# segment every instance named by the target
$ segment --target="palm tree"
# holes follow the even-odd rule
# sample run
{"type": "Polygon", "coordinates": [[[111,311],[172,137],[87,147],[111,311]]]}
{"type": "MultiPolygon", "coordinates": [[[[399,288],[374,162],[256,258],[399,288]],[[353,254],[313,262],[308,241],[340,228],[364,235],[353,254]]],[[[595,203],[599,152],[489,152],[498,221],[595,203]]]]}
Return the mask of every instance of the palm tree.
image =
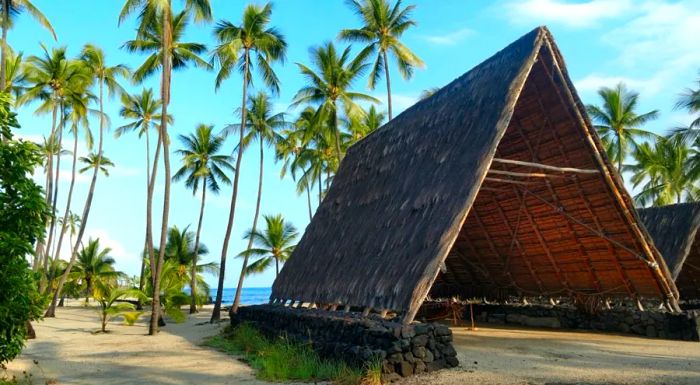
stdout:
{"type": "Polygon", "coordinates": [[[0,18],[1,22],[2,33],[0,67],[0,85],[6,85],[7,76],[6,78],[7,71],[6,67],[8,58],[9,46],[7,40],[8,31],[12,28],[12,21],[13,17],[25,11],[35,19],[38,23],[49,31],[55,39],[57,38],[52,26],[48,20],[38,8],[29,0],[1,0],[2,4],[2,14],[0,18]]]}
{"type": "MultiPolygon", "coordinates": [[[[264,172],[264,150],[265,146],[275,146],[281,139],[279,132],[288,126],[284,118],[284,113],[274,113],[268,95],[263,92],[258,92],[249,102],[248,110],[246,114],[247,122],[245,129],[249,133],[244,137],[243,146],[239,151],[243,151],[253,140],[257,140],[259,144],[259,169],[258,188],[256,204],[252,227],[252,232],[256,231],[260,211],[264,172]]],[[[242,290],[242,286],[246,271],[242,270],[239,280],[238,290],[242,290]]],[[[251,249],[254,239],[250,238],[246,250],[251,249]]],[[[240,131],[240,125],[233,125],[228,128],[240,131]]],[[[243,265],[247,267],[247,254],[243,256],[243,265]]],[[[234,300],[234,306],[238,305],[234,300]]]]}
{"type": "Polygon", "coordinates": [[[695,142],[700,135],[700,77],[697,81],[698,87],[697,89],[688,88],[680,95],[675,107],[677,109],[682,109],[691,114],[697,114],[693,121],[686,127],[680,128],[675,130],[676,134],[681,136],[685,140],[689,142],[695,142]]]}
{"type": "Polygon", "coordinates": [[[389,121],[393,118],[388,52],[390,52],[396,61],[400,73],[405,80],[411,78],[415,67],[423,68],[424,64],[421,59],[400,41],[401,36],[407,29],[416,24],[410,17],[411,12],[416,7],[412,5],[401,9],[401,0],[397,0],[392,8],[388,0],[352,0],[347,2],[362,20],[363,26],[358,29],[345,29],[340,32],[339,37],[344,40],[368,44],[358,56],[365,57],[376,54],[376,58],[369,76],[369,88],[374,89],[377,81],[381,78],[383,72],[386,79],[389,121]]]}
{"type": "Polygon", "coordinates": [[[106,327],[107,323],[111,317],[124,313],[134,311],[136,307],[131,303],[119,302],[120,299],[129,298],[136,298],[139,300],[143,300],[147,297],[139,290],[115,287],[114,285],[97,281],[95,286],[94,295],[94,299],[100,304],[100,310],[101,332],[106,333],[106,327]]]}
{"type": "Polygon", "coordinates": [[[74,243],[73,238],[77,232],[80,225],[80,216],[72,212],[69,212],[68,215],[58,219],[58,223],[61,227],[63,232],[69,231],[69,248],[72,250],[74,243]]]}
{"type": "Polygon", "coordinates": [[[71,276],[74,281],[81,281],[84,286],[86,295],[84,304],[88,304],[88,299],[92,292],[94,283],[99,280],[104,283],[108,283],[107,281],[116,279],[123,274],[114,269],[115,260],[107,255],[112,251],[108,247],[101,249],[99,239],[94,239],[90,238],[86,246],[81,249],[78,256],[72,272],[71,276]]]}
{"type": "MultiPolygon", "coordinates": [[[[64,217],[60,222],[61,228],[54,256],[54,260],[58,260],[66,229],[69,224],[69,218],[76,176],[77,158],[77,148],[79,127],[82,125],[86,135],[86,141],[90,147],[92,144],[92,136],[89,128],[88,111],[87,107],[90,100],[95,98],[87,91],[84,97],[71,105],[68,112],[68,116],[63,119],[71,120],[71,127],[70,129],[73,134],[73,145],[71,177],[66,203],[66,207],[64,211],[64,217]]],[[[71,241],[71,250],[73,244],[71,241]]]]}
{"type": "Polygon", "coordinates": [[[625,170],[633,173],[632,181],[635,188],[643,184],[642,190],[635,198],[640,205],[651,203],[655,206],[665,205],[682,202],[684,198],[688,201],[693,201],[700,198],[700,190],[697,186],[697,182],[700,175],[700,167],[692,162],[693,151],[689,148],[681,138],[673,137],[671,138],[659,138],[652,144],[644,142],[638,145],[633,153],[635,163],[625,166],[625,170]]]}
{"type": "Polygon", "coordinates": [[[429,98],[439,91],[441,87],[430,87],[432,88],[425,89],[420,93],[419,98],[421,101],[429,98]]]}
{"type": "Polygon", "coordinates": [[[22,51],[16,54],[8,48],[5,64],[6,78],[4,85],[2,85],[2,90],[12,94],[17,101],[25,91],[28,84],[27,79],[26,64],[24,60],[22,51]]]}
{"type": "Polygon", "coordinates": [[[197,258],[199,254],[200,240],[206,197],[207,188],[217,195],[220,190],[219,181],[230,186],[230,180],[225,171],[235,171],[230,162],[230,156],[218,154],[226,138],[212,135],[213,126],[201,124],[197,127],[195,134],[187,136],[182,135],[178,136],[184,147],[177,152],[182,156],[183,165],[174,176],[172,180],[177,181],[185,178],[185,185],[196,194],[201,182],[202,190],[201,203],[194,247],[193,260],[191,264],[191,295],[190,314],[197,312],[195,299],[197,294],[195,281],[196,275],[197,258]]]}
{"type": "Polygon", "coordinates": [[[264,231],[260,232],[253,229],[248,230],[244,238],[250,240],[255,244],[255,248],[248,248],[239,255],[244,258],[251,257],[251,256],[260,258],[248,266],[245,272],[247,276],[254,273],[263,273],[273,262],[275,265],[276,275],[278,275],[280,270],[280,263],[284,263],[290,256],[296,245],[293,243],[298,235],[296,228],[290,223],[286,222],[280,213],[276,215],[265,215],[266,227],[264,231]]]}
{"type": "Polygon", "coordinates": [[[100,172],[105,176],[109,176],[109,171],[107,167],[114,167],[115,165],[110,159],[103,155],[98,157],[96,153],[92,152],[88,154],[88,156],[79,158],[80,162],[86,165],[79,170],[80,173],[84,173],[92,169],[93,170],[97,167],[100,172]]]}
{"type": "MultiPolygon", "coordinates": [[[[152,89],[143,89],[141,94],[122,94],[122,107],[120,110],[120,116],[131,121],[115,130],[115,136],[119,137],[129,131],[138,131],[138,137],[145,136],[146,140],[146,176],[147,210],[149,214],[151,212],[149,204],[152,198],[152,193],[155,183],[155,173],[151,174],[150,145],[150,129],[154,128],[159,131],[160,129],[158,123],[161,118],[160,110],[162,106],[162,101],[154,98],[152,89]]],[[[149,255],[149,242],[152,247],[152,235],[150,217],[147,214],[144,250],[145,255],[149,255]]],[[[139,290],[144,290],[145,265],[148,258],[142,258],[141,269],[139,281],[139,290]]],[[[154,171],[157,167],[161,146],[161,141],[157,142],[153,164],[154,171]]],[[[169,115],[167,123],[172,124],[173,120],[169,115]]]]}
{"type": "MultiPolygon", "coordinates": [[[[52,117],[51,130],[49,136],[55,138],[60,149],[62,147],[63,127],[66,105],[80,103],[92,78],[90,72],[80,60],[67,60],[65,47],[55,48],[50,52],[42,45],[43,56],[31,56],[27,59],[26,80],[30,85],[18,101],[18,105],[34,101],[41,102],[35,112],[40,115],[50,113],[52,117]]],[[[58,191],[58,179],[62,152],[58,151],[55,155],[56,159],[51,158],[47,159],[47,168],[46,201],[51,207],[52,216],[48,224],[48,237],[43,255],[44,263],[44,272],[47,273],[49,252],[53,239],[53,230],[55,226],[56,210],[58,191]]],[[[37,244],[37,250],[43,249],[43,243],[37,244]]]]}
{"type": "Polygon", "coordinates": [[[350,145],[355,144],[369,134],[381,127],[386,117],[384,113],[377,111],[373,104],[369,109],[365,116],[358,118],[352,118],[348,120],[347,125],[348,129],[346,130],[351,134],[350,145]]]}
{"type": "Polygon", "coordinates": [[[350,61],[350,47],[347,47],[339,56],[333,43],[329,42],[319,47],[311,49],[311,59],[316,68],[317,72],[303,64],[297,63],[303,75],[307,79],[308,85],[297,92],[294,98],[293,106],[304,104],[319,104],[319,110],[322,117],[327,120],[334,134],[336,155],[339,163],[343,156],[341,149],[341,136],[338,112],[340,103],[349,119],[364,116],[364,111],[355,101],[361,101],[378,102],[378,100],[368,95],[350,90],[352,83],[361,76],[367,67],[363,62],[364,58],[360,56],[350,61]]]}
{"type": "Polygon", "coordinates": [[[658,118],[658,111],[654,110],[643,114],[637,114],[635,110],[637,106],[639,94],[633,91],[629,91],[623,83],[619,83],[615,88],[602,87],[598,92],[603,103],[602,107],[588,105],[587,110],[594,122],[598,123],[595,127],[600,135],[608,155],[612,161],[617,163],[618,171],[622,172],[623,162],[629,151],[630,147],[637,147],[637,139],[651,138],[656,135],[641,128],[645,123],[658,118]]]}
{"type": "MultiPolygon", "coordinates": [[[[247,120],[247,98],[248,86],[252,84],[252,74],[256,64],[264,82],[276,94],[279,90],[279,81],[271,65],[276,61],[284,62],[287,44],[283,36],[274,28],[268,28],[272,12],[272,5],[268,3],[262,7],[252,4],[248,5],[244,10],[242,23],[237,25],[225,20],[220,21],[215,28],[215,34],[218,44],[215,49],[212,61],[218,64],[219,70],[216,79],[216,90],[227,79],[236,68],[240,70],[243,78],[241,108],[241,122],[239,128],[238,150],[236,160],[230,211],[225,235],[222,248],[217,294],[210,322],[218,321],[220,317],[220,311],[223,292],[223,284],[228,247],[233,226],[237,201],[239,181],[244,145],[244,130],[247,120]]],[[[231,312],[236,312],[240,301],[241,286],[243,281],[243,274],[241,274],[231,312]]],[[[245,269],[245,262],[242,271],[245,269]]]]}
{"type": "Polygon", "coordinates": [[[95,190],[97,175],[101,171],[106,173],[106,169],[100,163],[107,160],[103,154],[104,132],[107,127],[107,118],[104,111],[105,86],[110,97],[117,93],[122,94],[123,90],[117,81],[118,77],[128,78],[130,71],[126,66],[120,64],[113,66],[108,65],[103,51],[94,45],[86,44],[81,53],[81,61],[89,70],[98,89],[99,119],[99,130],[97,152],[92,154],[93,172],[81,219],[81,225],[77,235],[77,239],[68,266],[60,281],[51,303],[45,315],[47,317],[55,317],[55,305],[60,295],[60,291],[68,276],[75,261],[76,255],[87,225],[95,190]]]}
{"type": "MultiPolygon", "coordinates": [[[[149,327],[149,334],[154,336],[157,332],[160,307],[160,275],[162,268],[168,227],[171,181],[169,151],[169,141],[167,132],[168,122],[168,108],[170,100],[172,70],[179,65],[178,46],[174,43],[178,40],[177,29],[179,14],[174,18],[171,0],[158,1],[148,0],[127,0],[119,16],[120,23],[124,20],[133,12],[140,11],[141,23],[136,41],[150,42],[150,44],[140,45],[132,47],[137,51],[157,52],[153,63],[153,54],[145,63],[151,62],[150,68],[161,69],[161,120],[158,141],[163,145],[163,153],[165,180],[161,229],[159,259],[155,260],[152,248],[152,235],[148,238],[149,258],[151,264],[154,290],[151,321],[149,327]]],[[[184,0],[186,14],[193,13],[195,21],[210,21],[212,17],[210,4],[209,0],[184,0]]],[[[151,195],[147,201],[147,221],[151,224],[152,190],[151,195]]],[[[192,47],[181,57],[187,59],[183,62],[199,62],[191,55],[192,47]]],[[[184,30],[183,15],[179,22],[184,30]]],[[[154,72],[145,71],[144,76],[154,72]]]]}

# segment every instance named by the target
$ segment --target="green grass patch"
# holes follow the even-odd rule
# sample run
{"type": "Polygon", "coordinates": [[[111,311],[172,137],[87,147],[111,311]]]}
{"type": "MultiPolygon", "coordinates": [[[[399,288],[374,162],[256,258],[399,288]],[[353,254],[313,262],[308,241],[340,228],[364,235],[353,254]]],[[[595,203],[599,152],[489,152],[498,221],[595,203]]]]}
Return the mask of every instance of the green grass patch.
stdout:
{"type": "Polygon", "coordinates": [[[207,340],[204,344],[229,354],[242,357],[254,369],[259,379],[270,381],[329,381],[339,385],[370,385],[381,384],[381,366],[378,362],[370,365],[366,368],[362,369],[352,367],[341,361],[321,359],[316,352],[312,350],[310,346],[294,343],[284,338],[280,338],[272,341],[263,336],[258,330],[249,325],[244,324],[234,329],[225,331],[223,335],[213,337],[207,340]]]}

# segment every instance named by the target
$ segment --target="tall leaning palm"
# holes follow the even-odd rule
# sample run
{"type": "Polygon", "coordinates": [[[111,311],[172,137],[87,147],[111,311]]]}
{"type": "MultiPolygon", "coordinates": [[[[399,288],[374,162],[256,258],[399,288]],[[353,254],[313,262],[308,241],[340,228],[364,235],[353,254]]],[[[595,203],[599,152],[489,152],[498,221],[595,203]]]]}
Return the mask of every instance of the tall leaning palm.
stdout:
{"type": "Polygon", "coordinates": [[[2,5],[2,13],[0,17],[2,32],[0,68],[0,84],[4,86],[6,83],[6,66],[9,48],[7,40],[7,35],[13,24],[13,17],[25,11],[34,18],[37,22],[51,33],[56,40],[56,35],[49,21],[41,11],[29,0],[0,0],[2,5]]]}
{"type": "MultiPolygon", "coordinates": [[[[218,286],[211,322],[219,321],[228,248],[234,221],[238,194],[239,178],[244,147],[244,130],[247,120],[247,98],[248,87],[252,82],[252,75],[256,66],[262,77],[265,84],[275,93],[279,93],[279,81],[272,67],[273,62],[284,62],[287,45],[285,39],[275,28],[269,27],[272,11],[272,4],[267,4],[262,7],[252,4],[245,8],[241,24],[237,25],[225,20],[220,21],[215,28],[215,33],[217,44],[212,61],[218,64],[219,70],[216,79],[216,89],[238,69],[241,73],[243,80],[242,84],[241,119],[238,135],[238,151],[236,157],[234,181],[229,216],[222,248],[218,286]]],[[[246,261],[245,259],[231,312],[236,312],[239,304],[246,261]]]]}
{"type": "Polygon", "coordinates": [[[123,88],[119,85],[118,78],[128,78],[130,71],[126,66],[120,64],[112,66],[108,65],[104,52],[100,48],[93,45],[86,44],[81,53],[81,60],[91,73],[98,90],[97,97],[99,109],[99,129],[97,150],[94,156],[93,172],[81,218],[81,223],[69,263],[59,282],[51,303],[45,314],[46,317],[55,317],[55,308],[63,286],[70,273],[71,269],[75,262],[84,233],[87,226],[95,191],[98,173],[103,169],[101,162],[104,158],[103,154],[104,140],[104,132],[107,128],[108,119],[104,111],[104,97],[123,93],[123,88]],[[108,94],[105,96],[105,88],[108,94]]]}
{"type": "Polygon", "coordinates": [[[399,0],[391,7],[389,0],[351,0],[347,2],[362,20],[363,26],[358,29],[345,29],[341,31],[339,37],[344,40],[368,44],[359,55],[363,57],[377,55],[369,75],[369,88],[374,89],[378,80],[384,75],[386,80],[388,113],[389,119],[393,118],[392,109],[391,88],[388,52],[392,55],[396,62],[399,72],[404,79],[411,79],[415,67],[424,68],[424,62],[399,40],[406,30],[416,24],[410,17],[415,6],[411,5],[401,9],[401,0],[399,0]]]}
{"type": "MultiPolygon", "coordinates": [[[[122,94],[122,105],[120,112],[120,116],[128,120],[128,123],[120,127],[115,130],[115,136],[119,137],[130,131],[134,131],[138,132],[138,138],[145,136],[146,148],[146,189],[147,209],[149,209],[155,183],[155,173],[151,174],[151,156],[150,133],[151,129],[155,129],[159,131],[159,122],[161,118],[160,112],[162,105],[162,101],[154,97],[152,89],[143,89],[140,94],[122,94]]],[[[144,250],[139,278],[139,290],[144,290],[145,268],[146,260],[145,256],[149,254],[149,241],[152,235],[151,228],[150,216],[146,215],[146,220],[144,244],[144,250]]],[[[161,146],[161,142],[158,140],[155,152],[155,156],[153,161],[154,169],[157,167],[161,146]]],[[[172,117],[168,117],[169,124],[172,124],[172,117]]],[[[150,244],[152,248],[152,240],[150,244]]]]}
{"type": "Polygon", "coordinates": [[[246,274],[261,273],[274,263],[277,277],[280,270],[280,264],[286,262],[296,246],[294,242],[298,235],[296,228],[290,223],[286,222],[280,213],[276,215],[265,215],[266,228],[262,231],[257,231],[250,229],[243,238],[251,240],[254,244],[255,248],[249,248],[239,255],[243,257],[257,257],[258,259],[247,267],[246,274]]]}
{"type": "MultiPolygon", "coordinates": [[[[177,19],[174,14],[171,0],[126,0],[119,17],[120,23],[133,13],[138,12],[140,16],[140,25],[136,41],[150,41],[151,45],[139,46],[139,50],[155,52],[155,61],[153,54],[146,60],[151,62],[151,67],[161,70],[161,121],[158,140],[162,143],[165,179],[164,185],[163,208],[158,260],[154,258],[151,239],[148,241],[149,255],[153,280],[153,287],[152,314],[149,326],[149,335],[155,335],[158,330],[158,320],[160,316],[160,281],[167,238],[170,201],[171,174],[170,167],[168,129],[168,108],[170,101],[172,71],[178,64],[177,59],[178,51],[174,43],[177,37],[174,23],[177,19]]],[[[212,19],[210,0],[183,0],[185,8],[182,14],[193,14],[195,22],[206,22],[212,19]]],[[[149,197],[147,204],[147,216],[150,216],[152,201],[149,197]]],[[[187,50],[188,54],[181,56],[186,58],[186,62],[195,60],[187,50]]]]}
{"type": "Polygon", "coordinates": [[[179,138],[185,148],[177,151],[182,157],[182,166],[172,178],[176,181],[184,179],[186,186],[196,194],[201,185],[202,192],[200,209],[194,245],[193,260],[191,264],[190,282],[191,292],[190,314],[197,312],[196,302],[197,292],[196,294],[197,259],[200,247],[200,237],[202,228],[207,189],[217,195],[220,190],[219,182],[227,184],[232,183],[226,173],[235,170],[230,162],[230,156],[218,154],[226,138],[212,134],[213,127],[208,125],[200,124],[197,128],[195,133],[188,136],[180,135],[179,138]]]}
{"type": "Polygon", "coordinates": [[[607,153],[613,162],[617,163],[618,170],[621,174],[623,162],[629,151],[637,146],[637,139],[652,138],[657,135],[640,128],[645,124],[658,117],[658,111],[654,110],[640,115],[635,111],[638,103],[639,94],[633,91],[628,90],[622,82],[612,88],[603,87],[598,92],[602,102],[602,106],[588,105],[587,110],[592,119],[596,123],[595,127],[601,137],[607,153]]]}
{"type": "MultiPolygon", "coordinates": [[[[244,136],[243,147],[238,151],[242,151],[254,141],[257,141],[259,145],[259,170],[258,187],[256,203],[253,221],[251,229],[253,233],[256,231],[260,211],[263,187],[264,167],[264,160],[265,146],[274,147],[282,138],[279,132],[288,126],[284,118],[284,113],[273,113],[273,107],[267,94],[260,92],[250,100],[247,113],[247,123],[245,129],[248,133],[244,136]]],[[[239,279],[239,290],[241,290],[245,273],[243,270],[239,279]]],[[[252,236],[249,240],[246,250],[251,250],[253,243],[252,236]]],[[[241,131],[237,124],[231,127],[236,131],[241,131]]],[[[248,254],[244,254],[244,265],[247,265],[246,258],[248,254]]],[[[239,305],[234,301],[234,307],[239,305]]]]}
{"type": "Polygon", "coordinates": [[[308,85],[299,90],[292,101],[294,106],[305,104],[319,105],[319,112],[322,117],[327,120],[334,136],[336,155],[339,163],[343,157],[339,119],[339,113],[343,111],[348,118],[359,118],[365,115],[365,111],[355,102],[359,101],[378,102],[377,99],[363,93],[351,91],[352,83],[363,74],[367,67],[363,56],[359,56],[354,59],[350,59],[350,47],[346,48],[339,54],[332,42],[327,42],[323,46],[311,48],[311,60],[315,67],[315,71],[303,64],[297,63],[302,75],[306,78],[308,85]]]}

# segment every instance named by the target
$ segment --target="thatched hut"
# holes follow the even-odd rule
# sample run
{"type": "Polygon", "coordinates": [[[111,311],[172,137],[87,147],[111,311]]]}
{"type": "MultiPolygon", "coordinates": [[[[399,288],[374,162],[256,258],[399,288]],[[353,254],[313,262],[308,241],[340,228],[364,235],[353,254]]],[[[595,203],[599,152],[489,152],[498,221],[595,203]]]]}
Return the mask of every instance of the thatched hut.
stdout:
{"type": "Polygon", "coordinates": [[[700,203],[683,203],[666,206],[639,209],[639,215],[649,233],[652,237],[656,247],[663,256],[674,280],[682,299],[687,300],[700,300],[700,240],[698,240],[698,230],[700,226],[700,203]]]}
{"type": "Polygon", "coordinates": [[[273,284],[271,300],[331,304],[335,307],[359,306],[380,311],[391,310],[403,313],[405,322],[411,322],[426,296],[499,297],[510,295],[658,298],[677,310],[678,293],[667,268],[638,219],[633,203],[607,157],[570,79],[560,53],[548,29],[537,28],[449,84],[428,99],[419,102],[349,149],[327,194],[296,249],[273,284]]]}

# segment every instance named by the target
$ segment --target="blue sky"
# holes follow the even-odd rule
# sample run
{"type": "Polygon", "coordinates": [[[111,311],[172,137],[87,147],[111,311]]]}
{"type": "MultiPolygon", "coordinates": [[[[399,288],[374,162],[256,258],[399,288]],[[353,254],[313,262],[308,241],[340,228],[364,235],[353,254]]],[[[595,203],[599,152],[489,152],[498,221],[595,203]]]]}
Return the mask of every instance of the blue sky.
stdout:
{"type": "MultiPolygon", "coordinates": [[[[516,0],[488,1],[466,0],[409,0],[404,3],[417,5],[414,16],[419,25],[405,34],[404,42],[425,60],[426,69],[417,71],[410,81],[402,81],[396,72],[392,73],[395,110],[400,111],[414,103],[422,90],[446,84],[538,25],[546,25],[551,29],[567,63],[569,71],[584,102],[597,104],[596,89],[622,81],[641,93],[640,112],[659,109],[661,118],[646,127],[658,133],[690,121],[689,116],[672,108],[679,93],[700,77],[700,52],[697,41],[700,31],[700,1],[622,0],[565,1],[561,0],[516,0]]],[[[119,269],[133,275],[138,273],[140,251],[143,245],[145,198],[145,144],[133,134],[116,140],[110,134],[104,153],[117,164],[110,177],[99,179],[87,233],[111,247],[119,269]]],[[[123,0],[33,0],[51,21],[58,35],[58,43],[26,16],[19,17],[9,36],[10,46],[26,55],[40,54],[39,42],[49,46],[66,45],[70,55],[76,55],[85,43],[97,44],[105,50],[110,64],[123,63],[136,69],[144,57],[130,54],[119,47],[135,35],[133,20],[118,26],[117,17],[123,0]]],[[[285,110],[294,94],[304,84],[294,62],[308,63],[308,48],[334,39],[341,28],[359,26],[356,17],[341,0],[277,0],[274,5],[272,23],[286,36],[289,46],[286,64],[275,67],[283,87],[275,103],[280,110],[285,110]]],[[[233,112],[240,104],[241,81],[235,76],[214,92],[214,73],[195,68],[174,73],[170,111],[176,122],[170,129],[174,150],[181,147],[176,135],[190,133],[198,123],[214,124],[218,129],[236,120],[233,112]]],[[[296,195],[293,181],[279,178],[280,165],[274,163],[272,150],[266,156],[262,214],[281,213],[302,231],[308,223],[305,198],[296,195]]],[[[241,178],[241,194],[227,263],[226,287],[234,287],[240,269],[240,260],[232,258],[246,246],[241,237],[252,221],[257,183],[257,154],[251,150],[244,157],[241,178]]],[[[205,260],[218,261],[228,213],[231,188],[224,188],[219,196],[209,196],[202,238],[211,251],[205,260]]],[[[173,184],[170,223],[182,227],[196,223],[199,201],[181,184],[173,184]]],[[[35,104],[19,109],[22,136],[37,140],[50,131],[50,118],[34,115],[35,104]]],[[[227,19],[237,24],[247,1],[211,0],[215,19],[227,19]]],[[[187,33],[188,41],[205,42],[211,49],[213,42],[211,25],[191,25],[187,33]]],[[[78,179],[73,211],[81,211],[89,179],[85,176],[78,179]]],[[[270,286],[274,278],[274,272],[249,278],[245,285],[250,287],[270,286]]],[[[105,105],[114,129],[124,123],[118,116],[119,102],[113,99],[105,105]]],[[[159,77],[155,76],[142,85],[124,84],[131,93],[145,86],[157,90],[159,77]]],[[[62,168],[61,196],[65,197],[70,170],[67,160],[62,168]]],[[[386,92],[380,87],[370,92],[382,100],[386,92]]],[[[354,84],[356,89],[365,90],[366,78],[354,84]]],[[[162,179],[156,189],[156,197],[162,194],[162,179]]],[[[230,139],[227,150],[236,145],[230,139]]],[[[177,156],[173,155],[174,165],[179,163],[177,156]]],[[[157,199],[154,207],[162,207],[157,199]]],[[[159,209],[153,217],[160,218],[159,209]]]]}

